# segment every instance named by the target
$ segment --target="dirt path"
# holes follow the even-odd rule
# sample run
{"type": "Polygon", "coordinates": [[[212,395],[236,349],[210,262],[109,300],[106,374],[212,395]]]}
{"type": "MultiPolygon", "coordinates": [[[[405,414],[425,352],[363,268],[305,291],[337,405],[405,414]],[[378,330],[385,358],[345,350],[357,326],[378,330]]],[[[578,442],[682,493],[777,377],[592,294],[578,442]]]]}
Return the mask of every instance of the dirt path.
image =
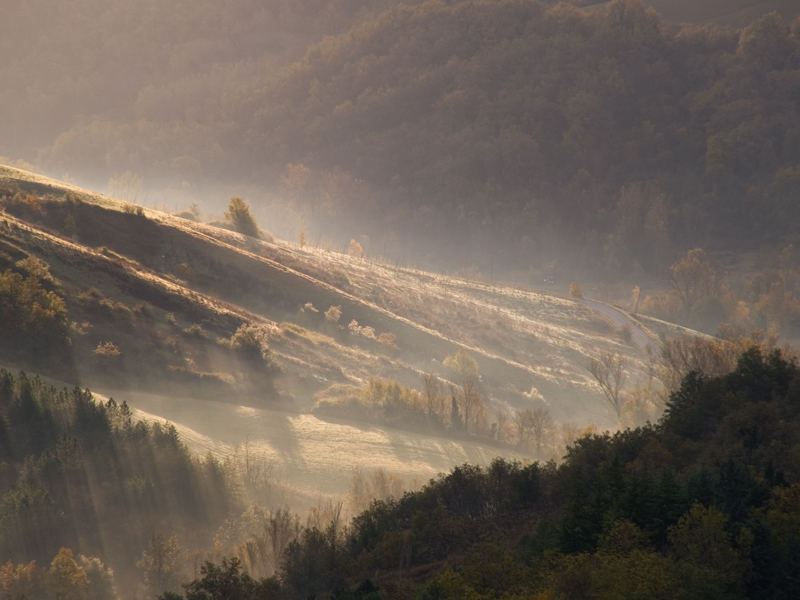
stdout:
{"type": "Polygon", "coordinates": [[[656,341],[636,322],[627,315],[624,311],[605,303],[599,301],[588,299],[581,299],[581,303],[593,310],[601,314],[610,321],[616,327],[622,328],[629,327],[631,332],[631,342],[641,351],[646,353],[648,348],[655,349],[656,341]]]}

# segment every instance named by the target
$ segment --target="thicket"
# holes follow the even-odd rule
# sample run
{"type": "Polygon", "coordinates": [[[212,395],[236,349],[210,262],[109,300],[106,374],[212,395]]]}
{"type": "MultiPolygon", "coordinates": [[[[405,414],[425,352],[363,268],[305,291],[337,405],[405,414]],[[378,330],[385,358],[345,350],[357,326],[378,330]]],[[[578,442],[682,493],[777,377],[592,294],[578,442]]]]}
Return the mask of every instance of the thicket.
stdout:
{"type": "Polygon", "coordinates": [[[781,248],[776,248],[762,254],[753,269],[742,273],[728,272],[702,249],[694,248],[678,258],[667,270],[667,292],[648,294],[641,300],[635,288],[631,306],[633,310],[714,333],[721,337],[732,338],[760,330],[792,340],[800,338],[800,254],[794,243],[781,248]]]}
{"type": "Polygon", "coordinates": [[[339,524],[306,529],[287,547],[279,577],[260,581],[257,596],[243,593],[257,583],[242,573],[239,563],[207,564],[201,577],[188,586],[186,598],[222,598],[213,591],[223,582],[235,582],[226,597],[259,598],[520,598],[791,598],[796,593],[800,528],[800,472],[796,458],[800,449],[800,367],[776,351],[765,355],[754,348],[741,355],[733,372],[712,378],[692,371],[670,398],[663,420],[654,425],[610,434],[581,436],[570,448],[563,464],[520,464],[497,460],[486,468],[464,465],[401,498],[375,502],[345,529],[339,524]]]}
{"type": "Polygon", "coordinates": [[[448,382],[431,373],[423,374],[420,381],[420,390],[412,389],[395,381],[372,378],[363,386],[336,384],[316,394],[313,412],[324,417],[354,419],[412,431],[429,430],[438,434],[460,438],[473,437],[485,442],[502,445],[514,445],[519,449],[541,451],[546,429],[551,429],[553,424],[548,412],[544,407],[516,412],[513,419],[503,410],[490,415],[481,386],[477,362],[462,348],[453,355],[444,358],[443,363],[453,380],[448,382]],[[530,443],[532,435],[535,439],[534,445],[530,443]]]}
{"type": "Polygon", "coordinates": [[[55,370],[69,368],[68,354],[70,343],[66,305],[45,263],[32,256],[16,262],[13,269],[8,267],[0,273],[0,351],[7,360],[40,366],[47,364],[55,370]]]}

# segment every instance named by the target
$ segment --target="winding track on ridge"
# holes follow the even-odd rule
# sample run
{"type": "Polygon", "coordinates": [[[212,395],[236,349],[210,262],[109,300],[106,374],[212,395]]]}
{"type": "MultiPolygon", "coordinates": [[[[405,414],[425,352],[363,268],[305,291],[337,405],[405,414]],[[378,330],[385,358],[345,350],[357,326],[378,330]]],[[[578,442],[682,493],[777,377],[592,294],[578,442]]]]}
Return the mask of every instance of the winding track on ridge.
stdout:
{"type": "Polygon", "coordinates": [[[587,307],[599,313],[608,320],[616,327],[624,328],[629,326],[631,333],[631,341],[637,348],[643,352],[647,352],[648,348],[654,348],[656,344],[656,340],[638,323],[622,310],[610,305],[596,300],[588,299],[580,299],[580,302],[587,307]]]}

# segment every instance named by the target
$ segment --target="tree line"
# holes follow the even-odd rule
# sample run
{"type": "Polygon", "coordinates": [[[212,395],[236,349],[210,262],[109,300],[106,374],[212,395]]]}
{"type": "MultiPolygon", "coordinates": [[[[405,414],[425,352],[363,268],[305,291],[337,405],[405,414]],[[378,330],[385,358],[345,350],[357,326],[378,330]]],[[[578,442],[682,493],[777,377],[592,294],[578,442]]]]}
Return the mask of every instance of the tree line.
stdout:
{"type": "Polygon", "coordinates": [[[563,463],[521,464],[497,460],[488,467],[462,466],[399,498],[375,502],[346,528],[336,521],[303,530],[286,548],[278,576],[257,580],[245,572],[237,559],[205,564],[199,577],[185,587],[185,595],[163,595],[163,600],[212,598],[263,599],[326,597],[341,599],[416,598],[765,598],[791,598],[796,590],[797,551],[800,544],[800,473],[793,458],[800,445],[799,408],[800,368],[795,361],[777,351],[765,353],[754,347],[741,354],[733,371],[714,377],[691,371],[670,398],[663,418],[656,424],[624,431],[580,437],[569,449],[563,463]]]}

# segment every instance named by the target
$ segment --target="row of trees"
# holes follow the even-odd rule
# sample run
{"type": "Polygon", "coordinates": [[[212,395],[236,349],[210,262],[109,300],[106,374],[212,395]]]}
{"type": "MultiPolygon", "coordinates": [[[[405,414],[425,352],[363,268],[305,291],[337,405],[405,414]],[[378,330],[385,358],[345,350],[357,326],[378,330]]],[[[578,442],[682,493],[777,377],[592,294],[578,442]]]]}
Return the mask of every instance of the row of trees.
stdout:
{"type": "Polygon", "coordinates": [[[800,254],[793,243],[782,248],[770,250],[759,255],[754,266],[739,273],[726,272],[709,253],[700,248],[692,249],[672,263],[666,271],[667,292],[646,295],[636,308],[641,312],[727,337],[740,335],[756,329],[777,333],[794,340],[800,333],[800,254]]]}
{"type": "Polygon", "coordinates": [[[80,555],[76,558],[70,548],[61,548],[46,568],[38,567],[35,561],[24,564],[15,564],[9,561],[0,566],[0,591],[4,598],[18,600],[44,600],[52,598],[67,600],[114,600],[118,598],[113,571],[105,566],[99,558],[80,555]]]}
{"type": "Polygon", "coordinates": [[[553,419],[549,410],[542,401],[532,400],[531,407],[513,410],[500,406],[491,409],[483,391],[477,362],[466,350],[460,349],[442,362],[450,377],[449,382],[432,373],[426,373],[421,376],[419,389],[409,388],[395,381],[372,378],[364,386],[334,385],[317,394],[314,412],[321,416],[340,417],[418,431],[431,431],[437,434],[462,438],[466,436],[491,444],[514,449],[541,459],[561,456],[564,447],[573,442],[584,430],[571,423],[558,423],[553,419]]]}

